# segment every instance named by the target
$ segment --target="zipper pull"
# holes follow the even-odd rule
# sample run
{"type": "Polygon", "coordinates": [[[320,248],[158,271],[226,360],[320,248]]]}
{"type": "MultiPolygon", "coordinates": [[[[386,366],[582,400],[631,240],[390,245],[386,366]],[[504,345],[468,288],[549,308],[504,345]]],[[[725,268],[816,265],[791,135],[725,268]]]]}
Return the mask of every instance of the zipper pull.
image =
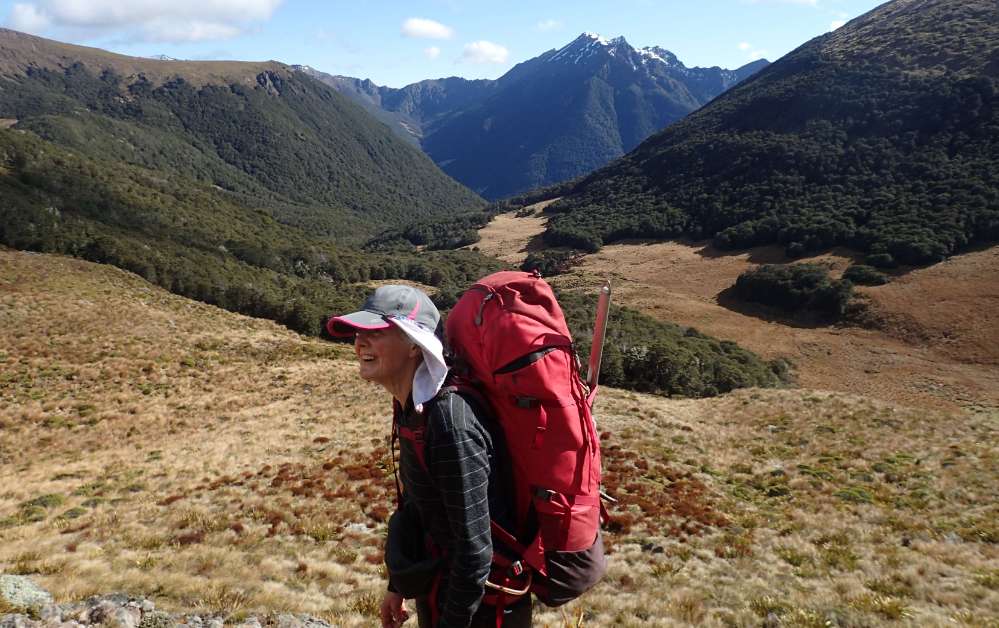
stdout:
{"type": "Polygon", "coordinates": [[[495,293],[490,292],[483,299],[474,322],[476,326],[482,326],[482,317],[484,308],[487,302],[491,299],[496,296],[495,293]]]}

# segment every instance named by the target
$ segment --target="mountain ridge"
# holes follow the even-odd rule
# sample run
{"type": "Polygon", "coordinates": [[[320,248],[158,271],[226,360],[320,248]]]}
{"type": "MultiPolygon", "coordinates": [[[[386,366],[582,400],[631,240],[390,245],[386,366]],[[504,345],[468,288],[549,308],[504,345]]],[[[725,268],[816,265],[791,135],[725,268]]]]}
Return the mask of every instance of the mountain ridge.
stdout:
{"type": "Polygon", "coordinates": [[[170,79],[183,74],[189,82],[198,86],[235,80],[251,84],[258,73],[269,71],[277,71],[289,67],[277,61],[194,61],[157,58],[135,57],[111,52],[96,48],[61,42],[10,29],[0,27],[0,75],[23,75],[31,68],[44,68],[52,70],[64,70],[77,63],[102,72],[110,69],[127,78],[136,78],[143,76],[157,86],[170,79]]]}
{"type": "Polygon", "coordinates": [[[660,47],[634,48],[622,37],[608,39],[586,32],[559,49],[552,49],[516,65],[495,81],[469,81],[455,77],[417,82],[397,89],[379,86],[366,79],[328,75],[311,68],[306,71],[354,99],[408,140],[420,144],[430,157],[446,172],[490,200],[578,177],[621,155],[654,132],[679,119],[768,64],[763,59],[735,69],[685,67],[672,52],[660,47]]]}

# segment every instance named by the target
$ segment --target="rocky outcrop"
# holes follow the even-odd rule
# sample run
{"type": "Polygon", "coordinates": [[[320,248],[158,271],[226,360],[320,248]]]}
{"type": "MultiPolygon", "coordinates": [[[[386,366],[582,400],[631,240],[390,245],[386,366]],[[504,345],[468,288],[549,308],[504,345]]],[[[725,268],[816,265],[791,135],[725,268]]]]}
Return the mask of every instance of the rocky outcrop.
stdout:
{"type": "Polygon", "coordinates": [[[176,627],[199,628],[222,628],[226,623],[244,628],[262,628],[266,626],[281,628],[328,628],[331,624],[310,616],[286,614],[247,616],[236,622],[233,616],[188,614],[172,614],[157,610],[151,600],[119,593],[91,597],[81,602],[55,604],[51,595],[26,577],[3,575],[0,579],[0,609],[7,608],[16,611],[4,614],[0,610],[0,628],[39,628],[44,627],[77,628],[85,626],[100,626],[114,628],[165,628],[176,627]]]}

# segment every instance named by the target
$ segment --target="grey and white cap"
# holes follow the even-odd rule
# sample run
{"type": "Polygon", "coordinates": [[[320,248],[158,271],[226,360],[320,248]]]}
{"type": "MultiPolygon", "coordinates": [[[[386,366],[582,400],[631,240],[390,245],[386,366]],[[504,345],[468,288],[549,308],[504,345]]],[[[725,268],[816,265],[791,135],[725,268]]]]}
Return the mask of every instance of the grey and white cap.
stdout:
{"type": "Polygon", "coordinates": [[[394,325],[420,347],[424,358],[414,374],[412,389],[413,402],[417,410],[422,412],[424,404],[435,396],[443,385],[448,373],[448,367],[445,360],[442,340],[436,333],[440,320],[439,311],[426,294],[416,288],[400,285],[387,285],[379,288],[367,299],[359,311],[346,315],[330,318],[326,326],[331,336],[344,337],[352,335],[358,331],[384,329],[394,325]]]}
{"type": "Polygon", "coordinates": [[[330,318],[327,324],[327,330],[331,336],[338,337],[350,336],[360,330],[369,330],[384,329],[390,326],[392,319],[408,320],[431,332],[435,331],[440,321],[439,311],[427,295],[419,289],[403,285],[386,285],[378,288],[367,298],[359,311],[344,315],[330,318]]]}

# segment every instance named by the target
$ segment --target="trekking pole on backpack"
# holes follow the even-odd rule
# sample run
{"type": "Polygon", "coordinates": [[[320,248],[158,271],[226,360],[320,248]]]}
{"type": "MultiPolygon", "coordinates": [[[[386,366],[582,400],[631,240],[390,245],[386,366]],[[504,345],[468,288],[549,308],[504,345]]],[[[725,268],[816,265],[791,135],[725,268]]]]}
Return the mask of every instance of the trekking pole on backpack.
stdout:
{"type": "Polygon", "coordinates": [[[592,405],[592,396],[597,386],[598,382],[610,305],[611,293],[611,287],[609,277],[600,290],[597,307],[593,338],[591,348],[586,382],[591,394],[591,407],[592,405]]]}
{"type": "MultiPolygon", "coordinates": [[[[590,392],[589,397],[589,402],[591,409],[595,400],[595,393],[598,382],[609,312],[611,296],[611,287],[609,277],[602,286],[598,299],[592,345],[586,382],[590,392]]],[[[601,499],[616,505],[619,501],[611,496],[601,487],[598,493],[601,499]]],[[[601,502],[601,518],[606,521],[610,519],[609,513],[601,502]]]]}

